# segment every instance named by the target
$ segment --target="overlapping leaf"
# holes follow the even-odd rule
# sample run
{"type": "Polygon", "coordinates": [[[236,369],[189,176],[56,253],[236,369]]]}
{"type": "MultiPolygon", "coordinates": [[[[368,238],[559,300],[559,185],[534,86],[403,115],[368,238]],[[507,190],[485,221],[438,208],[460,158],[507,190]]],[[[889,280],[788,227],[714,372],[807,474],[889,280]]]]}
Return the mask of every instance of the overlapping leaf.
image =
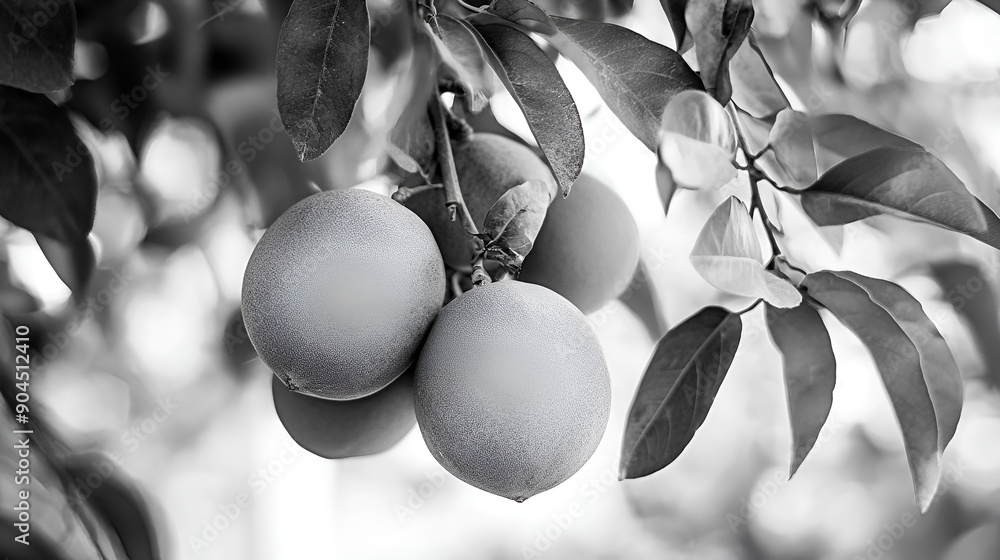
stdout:
{"type": "Polygon", "coordinates": [[[556,34],[556,26],[547,14],[539,7],[528,0],[493,0],[487,9],[488,12],[529,29],[547,35],[556,34]]]}
{"type": "Polygon", "coordinates": [[[783,109],[776,116],[774,124],[769,134],[769,142],[775,157],[776,162],[783,170],[794,186],[799,187],[805,187],[817,180],[817,166],[815,150],[811,133],[807,125],[808,117],[803,113],[789,109],[783,109]]]}
{"type": "Polygon", "coordinates": [[[486,256],[501,263],[508,272],[516,274],[532,247],[544,220],[548,207],[552,200],[552,192],[545,182],[532,180],[511,188],[495,202],[485,216],[483,230],[480,234],[485,244],[486,256]]]}
{"type": "Polygon", "coordinates": [[[724,105],[729,102],[732,92],[729,64],[749,32],[754,15],[754,10],[751,0],[699,0],[688,5],[685,11],[685,18],[687,25],[693,36],[701,77],[707,91],[724,105]]]}
{"type": "Polygon", "coordinates": [[[818,226],[845,224],[878,214],[889,214],[918,220],[970,235],[985,242],[988,233],[987,218],[981,204],[965,187],[961,180],[938,159],[923,149],[883,147],[849,158],[826,172],[812,186],[801,192],[802,207],[818,226]]]}
{"type": "Polygon", "coordinates": [[[462,88],[467,106],[471,112],[476,113],[485,108],[491,88],[492,72],[486,61],[486,55],[473,30],[464,22],[445,14],[439,14],[431,20],[430,25],[433,31],[432,35],[443,65],[441,78],[456,81],[462,88]]]}
{"type": "Polygon", "coordinates": [[[733,164],[736,147],[736,135],[731,119],[721,105],[705,92],[697,91],[686,91],[680,93],[670,100],[663,112],[658,153],[661,161],[669,168],[674,182],[679,186],[692,189],[718,189],[736,177],[737,171],[733,164]]]}
{"type": "Polygon", "coordinates": [[[742,296],[762,298],[777,307],[794,307],[802,301],[801,295],[795,287],[764,268],[761,247],[756,235],[751,217],[742,202],[733,196],[715,210],[706,223],[696,241],[690,257],[691,263],[697,271],[708,283],[721,290],[742,296]]]}
{"type": "Polygon", "coordinates": [[[0,77],[0,83],[35,93],[52,93],[66,88],[74,84],[74,57],[77,29],[75,2],[65,0],[42,2],[27,0],[4,0],[0,5],[0,77]]]}
{"type": "Polygon", "coordinates": [[[685,13],[689,0],[660,0],[660,4],[667,18],[674,35],[675,39],[676,50],[680,53],[686,52],[693,44],[685,19],[685,13]]]}
{"type": "Polygon", "coordinates": [[[826,114],[811,117],[808,122],[808,126],[813,136],[817,149],[818,163],[822,172],[848,158],[882,147],[892,147],[920,149],[919,145],[900,136],[851,115],[841,114],[826,114]]]}
{"type": "Polygon", "coordinates": [[[838,274],[865,289],[873,301],[885,309],[909,337],[917,349],[923,374],[933,406],[938,427],[938,449],[942,453],[955,434],[962,409],[963,395],[962,378],[957,364],[945,340],[924,311],[920,303],[904,289],[894,283],[846,271],[838,274]]]}
{"type": "Polygon", "coordinates": [[[927,509],[935,493],[940,476],[938,425],[934,407],[922,370],[920,353],[908,335],[897,323],[893,316],[871,298],[866,290],[840,273],[824,271],[808,275],[802,283],[810,295],[828,309],[862,341],[871,353],[886,389],[902,431],[903,441],[913,480],[917,501],[922,511],[927,509]]]}
{"type": "Polygon", "coordinates": [[[680,455],[704,421],[737,351],[742,333],[742,323],[739,315],[718,307],[707,307],[671,330],[659,340],[637,390],[628,414],[620,459],[620,479],[637,478],[651,474],[670,464],[680,455]]]}
{"type": "Polygon", "coordinates": [[[43,95],[0,85],[0,214],[9,221],[34,233],[72,244],[86,237],[93,225],[97,194],[97,180],[92,156],[77,136],[65,109],[56,106],[43,95]]]}
{"type": "Polygon", "coordinates": [[[364,0],[295,0],[281,28],[277,55],[278,103],[282,120],[295,145],[300,160],[308,161],[320,157],[345,130],[360,96],[367,72],[369,45],[369,16],[364,0]]]}
{"type": "Polygon", "coordinates": [[[763,57],[751,32],[747,39],[737,50],[730,63],[731,80],[733,87],[732,100],[742,109],[757,118],[769,116],[789,107],[789,102],[777,83],[771,69],[763,57]]]}
{"type": "Polygon", "coordinates": [[[794,475],[804,459],[813,448],[830,413],[836,377],[836,361],[829,334],[818,312],[808,304],[803,303],[795,307],[783,309],[766,305],[766,324],[771,337],[783,357],[783,366],[792,435],[792,459],[790,467],[790,476],[794,475]]]}
{"type": "Polygon", "coordinates": [[[549,164],[564,196],[568,194],[583,165],[585,146],[582,124],[575,102],[551,60],[528,36],[517,30],[500,25],[481,25],[476,28],[495,57],[495,62],[500,66],[497,70],[511,94],[521,107],[529,126],[549,164]]]}
{"type": "Polygon", "coordinates": [[[700,78],[675,51],[651,41],[632,31],[613,24],[554,17],[552,19],[561,33],[550,38],[560,51],[577,65],[596,88],[605,102],[631,132],[651,150],[656,150],[663,111],[672,97],[683,91],[704,89],[700,78]]]}

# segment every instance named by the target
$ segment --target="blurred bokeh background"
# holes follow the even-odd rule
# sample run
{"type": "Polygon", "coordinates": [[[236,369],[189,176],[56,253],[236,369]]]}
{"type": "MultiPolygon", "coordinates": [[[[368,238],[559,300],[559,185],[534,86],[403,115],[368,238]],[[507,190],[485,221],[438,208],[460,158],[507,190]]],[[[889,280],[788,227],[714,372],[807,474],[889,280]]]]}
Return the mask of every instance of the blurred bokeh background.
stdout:
{"type": "MultiPolygon", "coordinates": [[[[348,132],[318,161],[300,165],[277,117],[273,62],[282,1],[79,0],[78,86],[65,101],[77,117],[76,126],[97,160],[100,189],[92,246],[98,266],[86,289],[72,290],[79,253],[64,255],[57,274],[32,235],[0,221],[0,308],[12,325],[29,325],[37,358],[32,386],[33,413],[48,426],[34,463],[40,491],[33,505],[33,535],[80,558],[101,558],[92,519],[67,497],[64,484],[86,493],[88,473],[121,482],[120,502],[107,507],[133,522],[136,539],[145,521],[155,527],[157,545],[167,559],[414,558],[598,558],[995,560],[1000,557],[1000,338],[997,296],[1000,254],[985,245],[921,225],[885,218],[818,230],[789,197],[768,198],[790,257],[810,270],[847,268],[899,282],[920,299],[955,351],[965,380],[966,404],[956,437],[946,453],[944,482],[934,505],[922,516],[916,507],[896,422],[867,351],[849,332],[829,321],[839,367],[833,409],[818,445],[792,480],[787,479],[790,439],[779,355],[769,342],[759,309],[745,318],[743,345],[706,421],[682,456],[668,468],[644,479],[618,482],[617,463],[626,412],[656,338],[640,317],[658,314],[665,327],[712,303],[742,309],[749,301],[719,293],[688,264],[689,251],[706,217],[728,195],[747,196],[744,175],[718,192],[681,192],[665,219],[654,181],[655,155],[629,134],[579,72],[563,59],[557,63],[581,110],[587,139],[585,170],[607,182],[627,201],[640,228],[643,274],[626,296],[588,317],[599,336],[612,373],[613,404],[610,425],[593,459],[566,483],[518,505],[455,480],[432,459],[416,428],[392,451],[368,458],[328,462],[300,449],[285,433],[273,411],[269,370],[257,359],[238,314],[243,269],[263,226],[314,189],[366,188],[389,194],[384,139],[407,98],[411,63],[400,0],[369,0],[374,46],[364,93],[348,132]],[[69,477],[46,467],[45,454],[72,458],[69,477]],[[133,88],[161,66],[165,74],[139,98],[133,88]],[[147,514],[127,509],[138,497],[147,514]]],[[[844,5],[836,0],[760,0],[754,25],[757,40],[795,108],[813,113],[848,112],[913,139],[946,162],[979,198],[1000,209],[1000,17],[995,3],[966,0],[864,0],[846,32],[833,24],[844,5]]],[[[586,0],[544,0],[542,6],[573,17],[605,17],[670,47],[675,41],[658,2],[586,0]]],[[[500,126],[530,142],[531,135],[512,98],[498,93],[482,126],[500,126]]],[[[14,489],[3,475],[3,515],[9,518],[14,489]]],[[[4,441],[2,470],[13,470],[12,441],[4,441]]]]}

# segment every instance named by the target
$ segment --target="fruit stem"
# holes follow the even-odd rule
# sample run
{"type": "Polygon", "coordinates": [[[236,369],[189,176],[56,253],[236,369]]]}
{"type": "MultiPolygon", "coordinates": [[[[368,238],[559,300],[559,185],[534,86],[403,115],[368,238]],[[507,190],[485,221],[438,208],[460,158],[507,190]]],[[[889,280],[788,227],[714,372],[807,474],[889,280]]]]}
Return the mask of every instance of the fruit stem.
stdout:
{"type": "Polygon", "coordinates": [[[442,188],[442,184],[438,183],[427,183],[427,184],[410,187],[398,187],[396,192],[392,193],[392,198],[399,203],[403,203],[412,196],[422,192],[442,188]]]}
{"type": "Polygon", "coordinates": [[[484,249],[478,235],[478,229],[463,198],[456,171],[445,111],[439,90],[437,90],[430,101],[429,106],[432,127],[434,132],[438,162],[440,167],[446,198],[446,206],[451,220],[461,219],[464,229],[469,235],[469,243],[475,257],[472,274],[473,284],[477,286],[491,281],[484,268],[484,249]]]}

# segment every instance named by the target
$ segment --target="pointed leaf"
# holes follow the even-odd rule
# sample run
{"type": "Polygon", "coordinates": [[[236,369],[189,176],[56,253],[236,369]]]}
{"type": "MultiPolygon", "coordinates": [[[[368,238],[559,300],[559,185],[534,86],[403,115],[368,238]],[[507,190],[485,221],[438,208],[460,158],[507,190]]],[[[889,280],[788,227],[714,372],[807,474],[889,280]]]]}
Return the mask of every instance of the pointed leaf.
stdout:
{"type": "Polygon", "coordinates": [[[919,145],[900,136],[851,115],[841,114],[828,114],[810,117],[808,125],[816,144],[821,173],[846,159],[882,147],[891,147],[921,149],[919,145]]]}
{"type": "Polygon", "coordinates": [[[97,182],[93,157],[77,136],[65,109],[58,107],[43,95],[0,85],[0,215],[16,225],[35,233],[68,243],[73,243],[87,236],[93,225],[97,193],[97,182]]]}
{"type": "Polygon", "coordinates": [[[731,79],[733,87],[732,99],[741,109],[758,118],[768,116],[789,107],[789,102],[777,83],[771,69],[763,57],[752,32],[739,48],[730,63],[731,79]]]}
{"type": "Polygon", "coordinates": [[[87,286],[94,270],[96,258],[93,247],[90,242],[88,237],[83,237],[70,244],[45,237],[40,235],[35,235],[36,242],[49,263],[62,281],[72,292],[74,297],[78,302],[83,300],[87,286]]]}
{"type": "Polygon", "coordinates": [[[646,265],[641,260],[637,266],[632,279],[625,291],[618,297],[640,320],[653,339],[659,339],[667,330],[667,322],[662,305],[662,298],[658,297],[653,283],[653,279],[646,265]]]}
{"type": "Polygon", "coordinates": [[[820,226],[845,224],[878,214],[888,214],[921,221],[974,236],[986,233],[987,226],[981,204],[966,188],[960,179],[935,157],[922,149],[885,147],[873,150],[846,160],[826,172],[809,188],[801,192],[801,200],[804,211],[820,226]]]}
{"type": "Polygon", "coordinates": [[[754,10],[751,0],[701,0],[688,5],[685,14],[686,23],[693,36],[701,77],[707,91],[724,105],[729,102],[732,92],[729,67],[730,62],[749,32],[754,15],[754,10]]]}
{"type": "Polygon", "coordinates": [[[657,162],[655,170],[655,177],[657,186],[663,206],[665,215],[669,210],[670,204],[677,190],[677,185],[672,176],[670,169],[661,160],[657,162]]]}
{"type": "Polygon", "coordinates": [[[817,180],[817,166],[815,150],[811,133],[807,125],[808,118],[806,114],[790,109],[783,109],[776,116],[774,125],[769,133],[769,142],[772,148],[777,164],[781,166],[795,187],[805,187],[817,180]]]}
{"type": "Polygon", "coordinates": [[[737,171],[733,164],[736,147],[736,135],[731,119],[721,105],[706,93],[699,91],[685,91],[672,98],[663,112],[658,153],[662,162],[670,169],[673,178],[678,186],[693,189],[718,189],[736,177],[737,171]]]}
{"type": "Polygon", "coordinates": [[[667,18],[675,38],[676,49],[679,53],[683,53],[689,49],[693,44],[692,38],[688,31],[685,19],[685,12],[689,0],[660,0],[660,4],[667,18]]]}
{"type": "Polygon", "coordinates": [[[557,31],[554,23],[542,9],[528,0],[494,0],[487,9],[488,12],[529,29],[547,35],[552,35],[557,31]]]}
{"type": "Polygon", "coordinates": [[[950,261],[931,265],[931,274],[942,290],[943,297],[966,322],[986,365],[985,374],[994,387],[1000,386],[1000,347],[997,343],[1000,338],[1000,303],[997,299],[993,272],[970,262],[950,261]]]}
{"type": "Polygon", "coordinates": [[[658,342],[637,390],[628,414],[621,451],[620,478],[636,478],[652,474],[673,462],[682,452],[704,421],[737,351],[742,333],[742,323],[739,315],[718,307],[707,307],[666,333],[658,342]]]}
{"type": "Polygon", "coordinates": [[[860,339],[870,351],[887,391],[902,432],[904,445],[913,480],[917,501],[922,511],[928,507],[937,488],[939,477],[938,428],[934,407],[921,369],[920,354],[912,341],[887,311],[873,301],[862,287],[834,272],[824,271],[808,275],[802,283],[810,295],[828,309],[860,339]]]}
{"type": "Polygon", "coordinates": [[[919,353],[922,372],[932,401],[938,425],[938,449],[942,453],[954,435],[960,418],[964,394],[961,374],[958,366],[947,343],[916,299],[903,288],[889,281],[868,277],[852,272],[841,272],[841,276],[864,288],[873,301],[888,311],[913,342],[919,353]]]}
{"type": "Polygon", "coordinates": [[[366,76],[369,47],[369,18],[364,0],[295,0],[281,28],[277,56],[277,99],[282,120],[295,145],[300,160],[308,161],[320,157],[345,130],[360,96],[366,76]]]}
{"type": "Polygon", "coordinates": [[[496,61],[500,66],[497,70],[511,94],[521,107],[527,121],[561,188],[563,196],[567,196],[582,167],[585,153],[584,134],[580,117],[576,104],[551,60],[531,38],[519,31],[500,25],[483,25],[476,28],[495,55],[496,61]]]}
{"type": "Polygon", "coordinates": [[[486,61],[486,54],[472,29],[467,23],[445,14],[439,14],[433,18],[429,24],[433,32],[432,36],[445,69],[441,77],[457,81],[464,92],[470,112],[477,113],[485,107],[492,88],[492,71],[486,61]]]}
{"type": "Polygon", "coordinates": [[[548,207],[552,200],[552,193],[548,185],[541,181],[532,180],[511,188],[498,199],[486,214],[483,230],[480,234],[485,243],[486,256],[501,263],[508,272],[515,275],[519,270],[524,259],[530,251],[541,227],[548,207]]]}
{"type": "Polygon", "coordinates": [[[782,309],[766,304],[766,322],[771,338],[783,357],[783,366],[792,434],[792,458],[789,477],[793,476],[814,445],[830,413],[836,377],[836,361],[829,334],[818,312],[808,304],[804,303],[792,308],[782,309]]]}
{"type": "Polygon", "coordinates": [[[700,79],[678,53],[625,28],[611,24],[554,17],[553,19],[561,33],[552,39],[563,55],[573,61],[593,84],[609,107],[630,131],[651,150],[656,150],[663,111],[672,97],[685,90],[703,90],[700,79]]]}
{"type": "Polygon", "coordinates": [[[51,93],[67,88],[74,83],[74,58],[77,30],[76,10],[74,2],[63,0],[40,2],[36,0],[4,0],[0,5],[0,77],[0,83],[35,93],[51,93]]]}
{"type": "Polygon", "coordinates": [[[801,295],[794,286],[764,269],[760,245],[756,235],[751,217],[742,202],[735,197],[731,197],[715,210],[704,226],[692,250],[690,260],[697,272],[709,283],[720,290],[743,296],[761,298],[778,307],[794,307],[802,301],[801,295]]]}

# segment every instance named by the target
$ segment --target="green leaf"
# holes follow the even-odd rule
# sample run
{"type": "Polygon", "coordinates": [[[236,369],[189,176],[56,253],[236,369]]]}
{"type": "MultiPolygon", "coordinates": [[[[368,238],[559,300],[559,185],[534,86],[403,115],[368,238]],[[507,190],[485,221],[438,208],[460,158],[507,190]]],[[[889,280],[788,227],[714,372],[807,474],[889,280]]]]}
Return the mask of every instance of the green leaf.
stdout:
{"type": "Polygon", "coordinates": [[[528,0],[494,0],[487,8],[488,12],[536,32],[546,35],[551,35],[557,32],[555,25],[549,16],[538,6],[528,0]]]}
{"type": "Polygon", "coordinates": [[[874,302],[865,289],[835,272],[824,271],[807,275],[803,283],[810,296],[828,309],[860,339],[870,351],[886,388],[900,426],[918,503],[923,512],[927,509],[935,493],[939,479],[938,427],[934,408],[922,371],[919,351],[906,333],[886,310],[874,302]]]}
{"type": "Polygon", "coordinates": [[[35,235],[36,242],[49,263],[62,281],[72,292],[74,297],[78,302],[82,301],[88,284],[93,273],[96,262],[96,258],[93,247],[87,237],[80,238],[72,243],[67,243],[47,238],[41,235],[35,235]]]}
{"type": "Polygon", "coordinates": [[[472,28],[467,23],[445,14],[439,14],[433,18],[429,24],[433,32],[431,36],[433,40],[443,64],[443,71],[439,77],[456,81],[462,88],[468,108],[473,113],[477,113],[486,107],[488,98],[492,91],[492,71],[486,61],[486,55],[472,28]]]}
{"type": "Polygon", "coordinates": [[[888,311],[915,345],[920,356],[921,367],[934,409],[938,427],[938,450],[942,453],[955,434],[961,413],[963,400],[963,385],[959,368],[947,343],[916,299],[900,286],[888,281],[868,277],[852,272],[841,272],[840,275],[865,289],[873,301],[888,311]]]}
{"type": "Polygon", "coordinates": [[[693,35],[701,77],[707,91],[724,105],[729,102],[732,92],[730,77],[729,63],[749,33],[754,14],[754,10],[751,0],[699,0],[688,5],[685,14],[687,26],[693,35]]]}
{"type": "Polygon", "coordinates": [[[891,147],[921,149],[919,145],[900,136],[851,115],[841,114],[827,114],[811,117],[808,126],[816,144],[821,173],[846,159],[882,147],[891,147]]]}
{"type": "Polygon", "coordinates": [[[672,463],[682,452],[705,419],[737,351],[742,333],[742,323],[739,315],[719,307],[709,307],[703,309],[670,331],[659,340],[637,390],[628,414],[621,452],[620,479],[637,478],[651,474],[672,463]]]}
{"type": "Polygon", "coordinates": [[[567,196],[583,165],[585,150],[583,127],[576,104],[551,60],[528,36],[517,30],[500,25],[483,25],[476,28],[495,56],[498,66],[497,73],[521,108],[532,132],[548,162],[561,188],[563,196],[567,196]]]}
{"type": "Polygon", "coordinates": [[[879,214],[888,214],[921,221],[966,234],[980,236],[988,231],[982,205],[965,187],[959,178],[934,156],[922,149],[885,147],[876,149],[848,159],[826,172],[811,186],[801,192],[801,203],[806,213],[819,225],[841,225],[879,214]]]}
{"type": "Polygon", "coordinates": [[[660,0],[660,4],[667,18],[674,35],[675,39],[676,50],[680,53],[686,52],[693,44],[685,19],[685,13],[689,0],[660,0]]]}
{"type": "Polygon", "coordinates": [[[736,136],[732,121],[722,106],[704,91],[686,91],[680,93],[670,100],[663,112],[658,153],[661,161],[670,169],[673,179],[678,186],[691,189],[719,189],[737,176],[737,171],[733,164],[736,148],[736,136]]]}
{"type": "Polygon", "coordinates": [[[511,188],[496,201],[486,214],[483,230],[479,235],[484,241],[487,258],[500,262],[509,273],[516,275],[524,259],[530,251],[542,225],[549,205],[552,200],[550,186],[543,181],[532,180],[511,188]]]}
{"type": "Polygon", "coordinates": [[[51,93],[70,87],[74,82],[74,58],[77,29],[75,2],[64,0],[53,0],[46,2],[23,0],[4,0],[0,5],[0,59],[0,83],[35,93],[51,93]]]}
{"type": "Polygon", "coordinates": [[[652,151],[656,150],[663,111],[672,97],[685,90],[703,90],[701,80],[678,53],[625,28],[611,24],[554,17],[553,20],[561,33],[551,39],[563,55],[573,61],[593,84],[605,102],[629,130],[652,151]]]}
{"type": "Polygon", "coordinates": [[[783,109],[776,116],[774,125],[769,134],[769,143],[772,148],[776,162],[784,171],[786,176],[790,179],[794,187],[805,187],[817,180],[817,166],[815,150],[811,133],[806,123],[808,119],[807,114],[789,109],[783,109]]]}
{"type": "Polygon", "coordinates": [[[77,136],[65,109],[56,106],[45,96],[0,85],[0,214],[9,221],[34,233],[67,243],[74,243],[87,236],[93,225],[97,194],[97,182],[93,157],[77,136]]]}
{"type": "Polygon", "coordinates": [[[731,197],[715,210],[702,229],[694,245],[690,258],[693,267],[708,283],[723,291],[749,297],[761,298],[778,307],[794,307],[802,301],[801,295],[794,286],[764,268],[761,248],[750,215],[741,201],[735,197],[731,197]]]}
{"type": "Polygon", "coordinates": [[[831,410],[836,374],[836,361],[829,334],[818,312],[808,304],[803,303],[793,308],[781,309],[767,304],[765,313],[767,328],[774,343],[783,356],[783,366],[792,435],[792,458],[789,477],[793,476],[814,446],[831,410]]]}
{"type": "Polygon", "coordinates": [[[366,77],[369,47],[369,18],[364,0],[295,0],[281,28],[277,56],[277,96],[281,118],[295,146],[300,160],[309,161],[320,157],[345,130],[360,96],[366,77]]]}
{"type": "Polygon", "coordinates": [[[764,59],[756,42],[753,32],[751,32],[744,43],[738,48],[730,63],[731,79],[733,87],[732,98],[736,105],[753,116],[759,118],[772,115],[790,106],[789,102],[777,83],[770,67],[764,59]]]}

